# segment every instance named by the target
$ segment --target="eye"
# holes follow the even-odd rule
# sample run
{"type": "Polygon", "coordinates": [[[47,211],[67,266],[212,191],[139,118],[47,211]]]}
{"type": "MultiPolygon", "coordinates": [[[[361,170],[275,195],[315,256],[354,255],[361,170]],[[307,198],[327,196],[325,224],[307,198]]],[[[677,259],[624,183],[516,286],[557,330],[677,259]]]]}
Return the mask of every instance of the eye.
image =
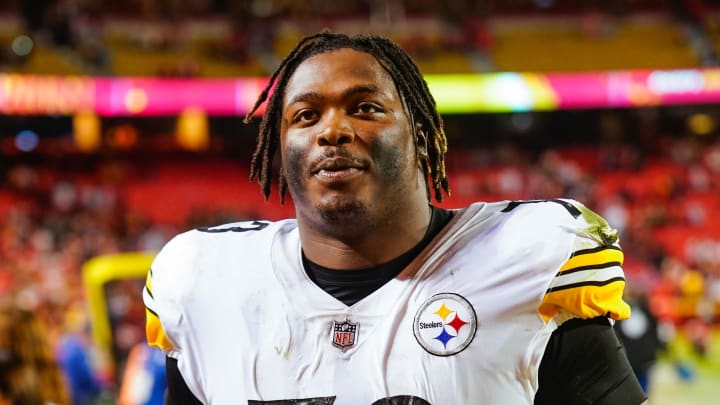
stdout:
{"type": "Polygon", "coordinates": [[[297,112],[293,117],[292,122],[295,123],[309,123],[315,121],[319,115],[313,110],[309,109],[302,109],[297,112]]]}
{"type": "Polygon", "coordinates": [[[378,104],[370,102],[363,102],[359,104],[355,107],[355,112],[359,114],[372,114],[379,113],[384,111],[378,104]]]}

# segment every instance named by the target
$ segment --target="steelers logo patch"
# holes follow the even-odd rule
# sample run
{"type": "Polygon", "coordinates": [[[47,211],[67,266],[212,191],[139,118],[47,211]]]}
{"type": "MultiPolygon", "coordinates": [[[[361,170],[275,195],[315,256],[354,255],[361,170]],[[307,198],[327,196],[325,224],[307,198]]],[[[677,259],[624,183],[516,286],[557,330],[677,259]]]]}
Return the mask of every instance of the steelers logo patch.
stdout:
{"type": "Polygon", "coordinates": [[[466,348],[474,338],[477,327],[476,313],[470,303],[463,297],[454,293],[441,293],[433,296],[424,302],[415,315],[413,325],[415,338],[422,347],[431,354],[439,356],[449,356],[457,354],[466,348]]]}

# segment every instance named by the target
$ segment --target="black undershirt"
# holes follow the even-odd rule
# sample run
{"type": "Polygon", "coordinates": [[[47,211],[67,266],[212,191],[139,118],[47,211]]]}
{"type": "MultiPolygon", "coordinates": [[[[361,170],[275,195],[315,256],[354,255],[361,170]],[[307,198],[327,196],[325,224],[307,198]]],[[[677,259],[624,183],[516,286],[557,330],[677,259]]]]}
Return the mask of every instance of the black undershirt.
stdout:
{"type": "Polygon", "coordinates": [[[324,267],[309,260],[303,253],[302,258],[305,270],[311,280],[326,292],[346,305],[351,306],[381,287],[400,273],[432,240],[452,218],[452,211],[432,207],[432,213],[430,223],[424,237],[419,243],[402,255],[388,262],[369,268],[338,271],[324,267]]]}
{"type": "MultiPolygon", "coordinates": [[[[552,333],[539,368],[539,387],[533,405],[637,405],[647,399],[632,371],[623,349],[607,319],[600,317],[586,320],[574,319],[566,322],[552,333]]],[[[303,255],[303,264],[308,275],[316,284],[332,296],[349,306],[369,295],[400,273],[432,240],[452,218],[453,212],[433,207],[431,220],[424,237],[417,245],[399,257],[388,262],[368,269],[346,270],[339,271],[326,268],[310,261],[303,255]]],[[[177,360],[168,357],[166,363],[168,386],[167,404],[200,404],[188,388],[177,367],[177,360]]]]}

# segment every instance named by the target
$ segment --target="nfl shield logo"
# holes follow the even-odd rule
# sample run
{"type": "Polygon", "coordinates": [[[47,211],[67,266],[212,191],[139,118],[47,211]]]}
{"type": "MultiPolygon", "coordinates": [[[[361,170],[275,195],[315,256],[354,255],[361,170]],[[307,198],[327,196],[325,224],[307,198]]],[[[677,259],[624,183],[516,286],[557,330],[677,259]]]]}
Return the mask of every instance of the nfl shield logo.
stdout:
{"type": "Polygon", "coordinates": [[[348,348],[353,346],[356,342],[359,325],[346,320],[343,322],[333,321],[332,330],[333,333],[332,338],[332,344],[344,351],[348,348]]]}

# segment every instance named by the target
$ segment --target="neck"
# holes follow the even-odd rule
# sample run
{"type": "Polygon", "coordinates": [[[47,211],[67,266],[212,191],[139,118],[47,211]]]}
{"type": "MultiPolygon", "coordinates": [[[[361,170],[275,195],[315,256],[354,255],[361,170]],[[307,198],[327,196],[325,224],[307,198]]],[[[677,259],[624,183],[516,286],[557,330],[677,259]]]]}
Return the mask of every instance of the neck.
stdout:
{"type": "Polygon", "coordinates": [[[431,210],[426,200],[411,207],[402,207],[386,213],[375,221],[367,217],[360,224],[346,224],[342,226],[314,226],[312,222],[303,220],[302,216],[298,215],[298,224],[302,248],[308,259],[324,267],[335,269],[356,269],[373,267],[391,260],[403,254],[421,241],[429,225],[431,217],[431,210]]]}

